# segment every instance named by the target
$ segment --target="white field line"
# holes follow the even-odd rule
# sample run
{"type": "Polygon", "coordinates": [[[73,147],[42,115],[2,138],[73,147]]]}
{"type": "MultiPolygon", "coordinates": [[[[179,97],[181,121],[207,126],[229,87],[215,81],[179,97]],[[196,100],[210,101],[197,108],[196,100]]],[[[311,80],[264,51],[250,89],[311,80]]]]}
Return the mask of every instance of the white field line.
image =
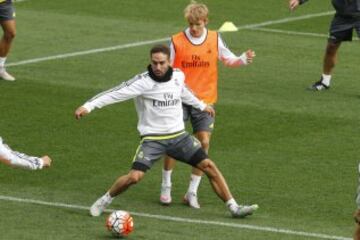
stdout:
{"type": "Polygon", "coordinates": [[[240,30],[245,29],[249,29],[263,27],[271,25],[286,23],[290,22],[304,20],[319,17],[331,15],[335,13],[335,11],[327,11],[329,12],[324,12],[312,14],[302,15],[303,16],[285,18],[277,20],[267,21],[262,23],[252,24],[240,26],[238,26],[239,31],[240,30]]]}
{"type": "Polygon", "coordinates": [[[114,46],[103,48],[94,49],[76,52],[63,54],[56,55],[45,57],[37,58],[10,63],[5,66],[9,67],[12,66],[16,66],[34,63],[46,61],[53,60],[68,58],[78,56],[86,55],[105,52],[123,49],[140,46],[146,45],[153,44],[170,40],[170,38],[161,38],[163,39],[158,39],[138,42],[114,46]]]}
{"type": "MultiPolygon", "coordinates": [[[[134,212],[130,212],[133,216],[145,217],[159,220],[163,220],[177,222],[190,223],[194,224],[209,225],[221,226],[234,228],[250,230],[262,232],[268,232],[276,234],[295,235],[308,238],[322,239],[343,240],[351,240],[351,238],[324,234],[307,232],[301,231],[296,231],[287,229],[283,229],[271,227],[253,225],[245,224],[224,222],[214,221],[210,221],[187,218],[176,217],[161,215],[157,215],[144,213],[134,212]]],[[[56,202],[48,202],[39,200],[19,198],[15,197],[0,195],[0,200],[7,201],[16,202],[46,206],[54,207],[67,208],[81,210],[89,210],[89,207],[78,205],[69,204],[56,202]]],[[[106,212],[110,212],[115,211],[115,209],[107,209],[106,212]]]]}
{"type": "MultiPolygon", "coordinates": [[[[7,67],[16,66],[35,63],[46,61],[61,59],[79,56],[92,54],[105,52],[123,49],[153,44],[171,40],[168,36],[167,38],[164,38],[146,41],[142,41],[138,42],[119,45],[108,47],[88,50],[70,53],[56,55],[45,57],[37,58],[10,63],[6,65],[7,67]]],[[[328,11],[330,12],[325,12],[300,16],[296,17],[285,18],[277,20],[268,21],[260,23],[238,26],[238,30],[251,29],[258,28],[271,25],[285,23],[302,20],[325,16],[329,15],[334,14],[334,11],[328,11]]]]}
{"type": "Polygon", "coordinates": [[[289,35],[309,36],[312,37],[327,38],[328,36],[328,34],[324,34],[314,33],[304,32],[290,31],[277,29],[267,28],[253,28],[250,30],[266,32],[277,33],[289,35]]]}
{"type": "MultiPolygon", "coordinates": [[[[305,32],[301,32],[284,30],[278,29],[268,28],[264,28],[258,27],[260,28],[252,28],[249,30],[257,31],[268,32],[272,33],[276,33],[290,35],[306,36],[313,37],[324,38],[328,38],[329,36],[328,34],[324,34],[305,32]]],[[[353,41],[357,41],[360,39],[356,36],[353,36],[353,41]]]]}

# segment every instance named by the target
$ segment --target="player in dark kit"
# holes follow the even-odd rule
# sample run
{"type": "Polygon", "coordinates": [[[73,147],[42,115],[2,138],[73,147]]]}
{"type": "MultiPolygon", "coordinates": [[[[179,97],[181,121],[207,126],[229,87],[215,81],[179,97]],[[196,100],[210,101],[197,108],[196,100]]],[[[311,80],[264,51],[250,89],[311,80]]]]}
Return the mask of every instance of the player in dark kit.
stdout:
{"type": "Polygon", "coordinates": [[[10,81],[14,81],[15,79],[13,76],[8,73],[7,72],[5,68],[5,63],[6,59],[11,47],[14,38],[16,33],[15,14],[15,12],[11,0],[0,0],[0,24],[2,28],[4,33],[3,36],[0,41],[0,78],[4,80],[10,81]]]}
{"type": "MultiPolygon", "coordinates": [[[[325,53],[323,65],[323,73],[319,81],[315,82],[311,87],[312,90],[319,91],[329,89],[330,85],[332,71],[335,66],[337,58],[337,53],[340,46],[343,41],[351,41],[353,37],[352,35],[354,28],[357,34],[360,39],[360,0],[332,0],[332,4],[336,11],[335,15],[331,23],[328,42],[325,53]]],[[[309,0],[289,0],[289,6],[290,10],[294,10],[297,6],[304,3],[309,0]]]]}

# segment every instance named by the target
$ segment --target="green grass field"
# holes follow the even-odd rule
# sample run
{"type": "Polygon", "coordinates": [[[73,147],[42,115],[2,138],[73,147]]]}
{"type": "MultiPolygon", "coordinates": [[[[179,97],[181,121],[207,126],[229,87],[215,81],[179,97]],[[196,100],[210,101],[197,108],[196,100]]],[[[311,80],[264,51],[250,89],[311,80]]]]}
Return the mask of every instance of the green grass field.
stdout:
{"type": "MultiPolygon", "coordinates": [[[[293,13],[288,12],[286,1],[271,0],[229,1],[204,0],[211,10],[209,29],[218,29],[224,21],[232,21],[238,26],[266,23],[261,29],[250,28],[231,33],[223,33],[223,39],[237,55],[251,47],[258,55],[251,66],[235,69],[220,67],[219,98],[215,131],[212,140],[210,154],[223,172],[234,194],[240,203],[259,203],[260,209],[256,214],[246,219],[232,219],[224,205],[214,195],[207,180],[203,180],[199,193],[202,206],[201,210],[192,210],[180,203],[187,188],[190,168],[179,163],[173,176],[173,205],[164,208],[158,202],[161,178],[161,162],[154,166],[141,183],[116,199],[110,208],[132,211],[135,221],[135,231],[127,239],[170,239],[174,240],[207,239],[279,240],[316,239],[350,239],[354,226],[352,214],[356,207],[354,201],[357,182],[358,147],[360,143],[360,110],[359,57],[360,47],[358,42],[344,43],[340,50],[338,64],[334,73],[331,90],[324,92],[313,92],[304,90],[319,78],[331,13],[292,21],[301,16],[332,11],[330,1],[311,1],[293,13]],[[289,19],[279,23],[268,23],[279,19],[289,19]]],[[[120,83],[145,70],[148,63],[148,52],[152,44],[140,44],[145,41],[166,38],[186,27],[182,12],[189,0],[123,1],[114,0],[96,1],[75,0],[71,1],[28,0],[16,3],[17,15],[17,35],[8,63],[8,71],[18,77],[15,83],[0,81],[0,134],[13,149],[36,155],[49,154],[54,160],[53,167],[47,171],[29,172],[0,165],[0,240],[25,239],[113,239],[104,227],[106,216],[91,218],[87,210],[62,206],[57,203],[89,207],[112,183],[116,177],[127,172],[139,141],[136,125],[137,120],[133,102],[129,101],[99,110],[79,122],[74,119],[73,110],[95,94],[120,83]],[[100,49],[139,42],[139,46],[121,48],[117,50],[67,57],[62,54],[100,49]],[[35,59],[53,56],[63,56],[42,61],[35,59]],[[3,200],[10,197],[25,201],[3,200]],[[20,62],[34,59],[33,63],[20,62]],[[44,202],[31,203],[30,199],[44,202]]]]}

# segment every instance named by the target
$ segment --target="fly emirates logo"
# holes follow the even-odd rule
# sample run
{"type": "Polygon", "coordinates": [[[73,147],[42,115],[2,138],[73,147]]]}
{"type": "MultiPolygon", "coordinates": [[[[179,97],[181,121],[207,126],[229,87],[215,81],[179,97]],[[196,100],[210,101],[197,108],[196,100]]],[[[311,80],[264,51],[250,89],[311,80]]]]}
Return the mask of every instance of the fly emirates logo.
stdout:
{"type": "Polygon", "coordinates": [[[153,107],[170,107],[175,106],[179,104],[180,104],[180,99],[174,99],[174,97],[173,93],[164,93],[163,95],[164,99],[163,101],[159,100],[153,100],[153,107]]]}
{"type": "Polygon", "coordinates": [[[207,61],[202,60],[200,56],[196,55],[192,55],[191,60],[192,61],[183,61],[181,62],[182,68],[208,68],[210,67],[210,63],[207,61]]]}

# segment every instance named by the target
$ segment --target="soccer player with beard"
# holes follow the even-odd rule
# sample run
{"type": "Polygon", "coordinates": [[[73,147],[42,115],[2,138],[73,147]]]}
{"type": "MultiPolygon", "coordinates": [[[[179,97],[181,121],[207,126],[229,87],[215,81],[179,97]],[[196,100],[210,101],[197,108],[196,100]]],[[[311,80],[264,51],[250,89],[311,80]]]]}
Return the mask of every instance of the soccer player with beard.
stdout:
{"type": "Polygon", "coordinates": [[[88,114],[96,108],[101,108],[108,105],[134,98],[138,117],[138,129],[142,139],[134,157],[131,170],[126,174],[118,178],[106,193],[93,203],[89,212],[93,216],[99,216],[112,201],[117,196],[141,180],[154,163],[166,154],[176,159],[199,169],[207,175],[215,193],[225,203],[233,217],[245,217],[257,210],[258,205],[238,205],[232,195],[222,174],[213,161],[210,160],[207,154],[202,148],[198,140],[184,130],[182,102],[213,116],[215,113],[212,107],[197,99],[185,86],[185,75],[178,69],[172,68],[170,64],[170,51],[168,47],[160,45],[152,48],[150,52],[151,63],[146,72],[140,74],[114,88],[97,95],[78,108],[75,112],[75,117],[79,119],[88,114]]]}

